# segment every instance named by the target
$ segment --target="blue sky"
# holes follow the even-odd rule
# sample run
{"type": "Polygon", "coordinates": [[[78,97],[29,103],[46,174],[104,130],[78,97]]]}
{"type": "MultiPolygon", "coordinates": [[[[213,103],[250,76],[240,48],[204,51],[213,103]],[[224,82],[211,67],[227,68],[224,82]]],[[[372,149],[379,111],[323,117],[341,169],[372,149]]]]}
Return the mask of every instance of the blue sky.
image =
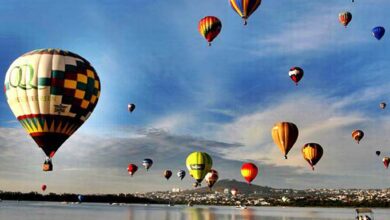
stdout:
{"type": "Polygon", "coordinates": [[[377,107],[381,101],[388,101],[389,76],[387,72],[390,66],[388,58],[390,46],[387,35],[379,42],[371,35],[371,28],[380,25],[388,29],[390,3],[386,0],[368,1],[333,0],[327,1],[295,0],[264,1],[256,12],[250,17],[248,26],[243,26],[240,18],[231,8],[228,1],[184,0],[167,2],[162,0],[144,1],[22,1],[4,0],[0,6],[0,45],[2,57],[0,61],[0,77],[4,77],[11,62],[24,53],[39,48],[61,48],[77,53],[90,61],[99,74],[102,85],[101,98],[91,117],[61,148],[54,158],[55,171],[48,174],[40,171],[43,155],[12,115],[4,96],[0,96],[0,147],[3,152],[0,156],[0,185],[3,190],[37,191],[43,182],[48,184],[48,190],[56,192],[129,192],[191,187],[192,180],[187,178],[181,182],[175,176],[168,182],[162,180],[163,169],[185,169],[184,161],[187,154],[196,150],[208,151],[215,160],[215,167],[220,173],[220,177],[241,179],[239,169],[243,161],[251,160],[260,167],[260,174],[253,183],[283,188],[342,187],[385,188],[390,179],[374,152],[378,149],[389,156],[388,137],[390,130],[388,110],[382,111],[377,107]],[[277,121],[292,121],[298,125],[300,136],[287,161],[283,160],[271,137],[270,130],[277,121]],[[222,22],[222,31],[210,47],[197,31],[198,20],[207,15],[218,16],[222,22]],[[306,142],[318,142],[323,146],[325,154],[313,174],[301,157],[300,149],[306,142]],[[131,179],[126,175],[126,165],[131,162],[140,165],[144,157],[152,157],[156,162],[148,174],[141,170],[131,179]],[[288,69],[293,66],[301,66],[305,71],[305,75],[297,87],[288,77],[288,69]],[[354,16],[347,29],[338,23],[338,12],[349,10],[354,16]],[[357,128],[363,129],[367,135],[359,146],[351,140],[351,131],[357,128]],[[130,116],[126,109],[128,102],[137,103],[137,109],[130,116]]]}

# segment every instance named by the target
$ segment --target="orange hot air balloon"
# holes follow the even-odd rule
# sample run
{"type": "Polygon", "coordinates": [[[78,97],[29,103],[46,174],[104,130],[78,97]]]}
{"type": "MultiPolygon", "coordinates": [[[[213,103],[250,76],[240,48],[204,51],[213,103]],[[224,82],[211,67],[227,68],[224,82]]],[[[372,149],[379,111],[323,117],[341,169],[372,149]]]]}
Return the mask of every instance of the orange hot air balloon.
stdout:
{"type": "Polygon", "coordinates": [[[312,168],[313,172],[314,171],[314,167],[318,162],[321,158],[323,154],[323,149],[319,144],[315,143],[308,143],[304,145],[302,149],[302,153],[305,160],[309,163],[312,168]]]}
{"type": "Polygon", "coordinates": [[[44,191],[45,191],[47,187],[48,186],[44,184],[41,186],[41,190],[44,191]]]}
{"type": "Polygon", "coordinates": [[[280,123],[276,123],[272,129],[272,137],[275,143],[279,148],[282,153],[285,157],[285,159],[287,159],[287,155],[295,143],[297,139],[299,134],[298,129],[296,125],[290,122],[278,122],[280,123]]]}
{"type": "Polygon", "coordinates": [[[387,170],[390,162],[390,158],[388,157],[384,157],[383,160],[382,159],[384,165],[387,170]]]}
{"type": "Polygon", "coordinates": [[[129,164],[127,170],[130,175],[133,176],[134,174],[138,169],[138,167],[134,164],[129,164]]]}
{"type": "Polygon", "coordinates": [[[249,184],[255,179],[258,173],[258,169],[256,165],[252,163],[244,163],[241,168],[241,174],[245,179],[248,183],[249,184]]]}
{"type": "Polygon", "coordinates": [[[360,140],[364,137],[364,132],[360,130],[354,130],[352,133],[352,137],[359,145],[360,140]]]}
{"type": "Polygon", "coordinates": [[[350,12],[346,11],[339,13],[339,21],[343,26],[347,27],[347,26],[350,22],[352,19],[352,14],[350,12]]]}
{"type": "Polygon", "coordinates": [[[222,27],[222,23],[221,22],[217,17],[211,16],[206,16],[200,20],[198,25],[198,29],[201,35],[208,41],[209,45],[210,46],[211,46],[211,42],[217,37],[220,32],[222,27]]]}

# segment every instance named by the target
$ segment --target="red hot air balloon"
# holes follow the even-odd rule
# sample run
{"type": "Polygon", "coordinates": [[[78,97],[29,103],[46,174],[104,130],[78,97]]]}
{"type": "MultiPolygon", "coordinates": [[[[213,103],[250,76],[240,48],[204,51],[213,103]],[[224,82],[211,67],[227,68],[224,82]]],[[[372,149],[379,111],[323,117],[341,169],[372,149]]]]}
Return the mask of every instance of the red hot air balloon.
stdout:
{"type": "Polygon", "coordinates": [[[298,67],[292,67],[291,69],[290,67],[289,74],[290,78],[294,81],[297,86],[298,84],[298,83],[302,78],[304,74],[304,72],[302,68],[298,67]]]}
{"type": "Polygon", "coordinates": [[[130,175],[133,176],[134,174],[138,169],[138,167],[134,164],[129,164],[127,170],[130,175]]]}
{"type": "Polygon", "coordinates": [[[48,186],[44,184],[41,186],[41,190],[44,191],[45,191],[47,187],[48,186]]]}
{"type": "Polygon", "coordinates": [[[352,19],[352,14],[350,12],[346,11],[339,13],[339,21],[344,27],[348,27],[347,26],[350,22],[352,19]]]}
{"type": "Polygon", "coordinates": [[[241,168],[241,173],[242,175],[248,183],[249,184],[255,179],[258,173],[258,169],[256,165],[252,163],[244,163],[241,168]]]}
{"type": "Polygon", "coordinates": [[[390,158],[388,157],[384,157],[383,160],[382,159],[384,165],[387,170],[390,162],[390,158]]]}
{"type": "Polygon", "coordinates": [[[221,22],[217,17],[211,16],[206,16],[200,20],[198,25],[198,29],[201,35],[208,41],[209,45],[210,46],[211,46],[211,42],[217,37],[220,32],[222,27],[222,23],[221,22]]]}

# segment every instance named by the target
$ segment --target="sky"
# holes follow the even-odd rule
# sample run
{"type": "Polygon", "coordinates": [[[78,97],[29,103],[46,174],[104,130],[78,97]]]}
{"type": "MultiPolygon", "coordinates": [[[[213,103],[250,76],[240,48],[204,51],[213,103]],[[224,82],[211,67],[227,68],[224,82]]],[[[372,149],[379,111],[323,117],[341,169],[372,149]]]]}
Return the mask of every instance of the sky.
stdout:
{"type": "Polygon", "coordinates": [[[47,184],[49,192],[96,193],[129,193],[192,187],[193,180],[187,176],[182,182],[175,175],[179,169],[185,169],[185,157],[193,151],[204,151],[210,154],[221,179],[244,180],[239,171],[243,162],[254,162],[259,168],[259,175],[252,183],[277,188],[387,188],[390,177],[374,151],[381,150],[383,155],[390,155],[389,141],[390,121],[389,109],[380,110],[379,102],[389,102],[390,39],[386,34],[380,42],[372,36],[371,29],[376,26],[390,27],[390,2],[386,0],[367,0],[363,1],[337,0],[320,1],[304,0],[265,0],[244,26],[242,20],[232,9],[227,0],[152,0],[51,1],[41,0],[30,1],[4,0],[0,6],[0,54],[0,78],[4,78],[6,72],[12,61],[28,51],[41,48],[60,48],[74,52],[87,59],[95,68],[101,80],[101,97],[91,117],[59,150],[53,160],[54,172],[41,172],[44,154],[24,130],[12,113],[4,96],[0,96],[0,190],[24,191],[39,191],[41,184],[47,184]],[[300,135],[286,161],[272,140],[271,128],[278,121],[292,121],[298,126],[300,135]],[[198,31],[198,21],[206,15],[217,16],[222,22],[222,31],[209,48],[198,31]],[[313,173],[301,154],[302,145],[311,142],[320,143],[324,150],[324,155],[313,173]],[[289,78],[288,72],[292,66],[301,66],[306,73],[297,87],[289,78]],[[338,14],[346,9],[354,16],[346,29],[338,21],[338,14]],[[365,138],[358,145],[352,140],[351,133],[355,128],[365,131],[365,138]],[[140,169],[132,178],[128,176],[126,169],[128,163],[136,163],[140,169]],[[148,172],[141,168],[143,158],[152,158],[155,163],[148,172]],[[174,175],[168,182],[161,175],[165,169],[171,169],[174,175]],[[127,110],[127,103],[135,103],[138,107],[131,115],[127,110]]]}

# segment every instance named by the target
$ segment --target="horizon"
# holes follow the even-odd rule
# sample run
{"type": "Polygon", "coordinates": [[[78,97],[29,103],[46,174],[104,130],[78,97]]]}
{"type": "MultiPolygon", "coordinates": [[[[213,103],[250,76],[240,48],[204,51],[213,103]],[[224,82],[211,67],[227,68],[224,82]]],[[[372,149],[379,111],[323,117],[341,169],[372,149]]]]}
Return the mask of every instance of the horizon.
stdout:
{"type": "Polygon", "coordinates": [[[385,0],[358,2],[331,0],[326,2],[299,0],[293,4],[286,0],[264,1],[248,20],[248,26],[243,26],[241,18],[233,11],[227,1],[210,2],[205,0],[195,2],[186,0],[170,4],[162,0],[147,2],[136,0],[132,2],[111,1],[87,2],[55,2],[44,0],[28,3],[21,1],[5,0],[0,6],[0,17],[4,24],[0,28],[0,41],[3,57],[0,61],[0,78],[4,79],[7,71],[12,62],[24,53],[41,48],[59,48],[76,53],[90,62],[100,77],[101,95],[95,110],[83,126],[64,143],[53,158],[54,170],[46,173],[41,170],[45,155],[14,117],[4,95],[0,97],[0,191],[39,191],[42,184],[48,185],[47,192],[102,193],[128,193],[177,188],[190,189],[194,181],[189,175],[185,162],[187,155],[194,151],[204,151],[211,155],[214,169],[218,170],[220,179],[235,179],[244,181],[239,171],[243,162],[253,162],[259,167],[259,174],[252,184],[280,188],[304,189],[341,187],[347,189],[387,188],[390,180],[389,170],[383,168],[382,157],[390,155],[389,141],[390,123],[389,109],[380,110],[379,103],[389,101],[390,38],[387,33],[379,42],[371,35],[371,28],[380,25],[390,29],[390,2],[385,0]],[[286,161],[272,140],[271,129],[279,121],[290,121],[298,126],[299,136],[286,161]],[[197,30],[199,20],[207,15],[217,16],[222,22],[222,31],[210,47],[197,30]],[[302,145],[313,142],[320,143],[325,153],[313,172],[301,154],[302,145]],[[287,74],[293,65],[304,68],[304,75],[297,87],[287,74]],[[338,21],[338,13],[346,9],[354,15],[351,22],[346,29],[338,21]],[[360,144],[356,144],[350,135],[354,129],[361,129],[366,133],[360,144]],[[142,166],[143,158],[152,158],[155,162],[148,173],[142,166]],[[129,163],[137,164],[139,169],[131,178],[126,169],[129,163]],[[174,175],[166,182],[162,174],[165,169],[171,169],[174,175]],[[135,103],[137,107],[131,114],[127,111],[127,103],[135,103]],[[175,173],[181,169],[187,172],[182,182],[175,173]],[[382,152],[380,158],[374,154],[378,149],[382,152]]]}

